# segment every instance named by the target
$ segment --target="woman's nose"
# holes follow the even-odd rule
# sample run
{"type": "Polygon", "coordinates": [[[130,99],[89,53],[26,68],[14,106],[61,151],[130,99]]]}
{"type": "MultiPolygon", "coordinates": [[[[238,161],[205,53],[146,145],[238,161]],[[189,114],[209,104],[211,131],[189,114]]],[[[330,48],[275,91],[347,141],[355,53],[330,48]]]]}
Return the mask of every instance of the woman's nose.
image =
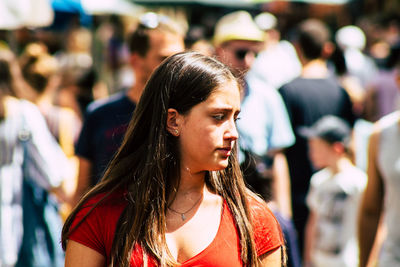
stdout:
{"type": "Polygon", "coordinates": [[[225,134],[225,138],[234,140],[238,139],[239,134],[238,133],[236,125],[234,121],[233,121],[231,122],[230,122],[227,130],[225,134]]]}

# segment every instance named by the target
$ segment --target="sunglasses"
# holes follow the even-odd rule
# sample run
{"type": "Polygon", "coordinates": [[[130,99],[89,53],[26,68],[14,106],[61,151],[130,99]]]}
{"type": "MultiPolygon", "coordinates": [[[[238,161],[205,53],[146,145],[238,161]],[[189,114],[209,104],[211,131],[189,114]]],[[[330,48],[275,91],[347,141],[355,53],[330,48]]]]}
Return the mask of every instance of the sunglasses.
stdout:
{"type": "Polygon", "coordinates": [[[250,53],[255,57],[257,57],[259,52],[260,51],[256,51],[249,49],[236,49],[238,50],[234,50],[233,52],[236,58],[236,59],[240,60],[244,60],[246,56],[250,53]]]}
{"type": "Polygon", "coordinates": [[[146,13],[140,17],[139,22],[139,26],[145,28],[150,29],[154,29],[158,28],[161,24],[167,24],[171,22],[171,20],[168,16],[159,14],[152,12],[148,12],[146,13]]]}

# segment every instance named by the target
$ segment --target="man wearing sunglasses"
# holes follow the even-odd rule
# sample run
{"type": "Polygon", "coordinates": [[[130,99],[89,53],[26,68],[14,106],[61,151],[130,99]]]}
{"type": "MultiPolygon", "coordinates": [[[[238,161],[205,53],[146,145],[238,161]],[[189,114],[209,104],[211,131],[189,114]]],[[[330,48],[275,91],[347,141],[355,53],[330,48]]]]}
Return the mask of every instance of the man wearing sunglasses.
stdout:
{"type": "Polygon", "coordinates": [[[264,47],[263,44],[265,36],[263,32],[259,30],[248,13],[244,11],[239,11],[227,15],[221,18],[217,24],[215,29],[214,40],[214,44],[216,49],[216,53],[219,59],[220,60],[231,68],[232,72],[238,77],[243,78],[250,68],[256,58],[258,53],[262,51],[264,47]]]}
{"type": "Polygon", "coordinates": [[[82,130],[77,144],[76,151],[79,161],[78,183],[73,203],[74,205],[86,190],[97,183],[102,176],[108,164],[117,150],[121,143],[131,117],[148,79],[155,68],[167,57],[184,50],[184,45],[183,32],[177,23],[167,16],[149,12],[143,15],[140,19],[138,26],[135,31],[131,33],[128,42],[130,53],[129,61],[135,77],[135,82],[133,86],[127,90],[123,90],[105,101],[98,101],[91,104],[88,108],[82,130]]]}
{"type": "MultiPolygon", "coordinates": [[[[264,49],[264,43],[265,39],[264,32],[259,29],[248,12],[238,11],[223,16],[216,24],[213,40],[217,58],[230,67],[231,71],[238,77],[242,84],[242,98],[240,118],[237,122],[237,126],[239,134],[239,158],[243,171],[244,177],[252,189],[261,194],[267,201],[272,200],[278,205],[274,212],[280,223],[284,232],[286,240],[295,240],[294,228],[291,222],[291,213],[288,169],[285,156],[281,151],[295,143],[294,136],[285,106],[278,92],[264,81],[248,72],[256,59],[258,53],[264,49]]],[[[299,259],[296,248],[297,244],[288,242],[289,262],[299,262],[295,258],[299,259]]],[[[289,266],[299,266],[297,263],[289,266]]]]}

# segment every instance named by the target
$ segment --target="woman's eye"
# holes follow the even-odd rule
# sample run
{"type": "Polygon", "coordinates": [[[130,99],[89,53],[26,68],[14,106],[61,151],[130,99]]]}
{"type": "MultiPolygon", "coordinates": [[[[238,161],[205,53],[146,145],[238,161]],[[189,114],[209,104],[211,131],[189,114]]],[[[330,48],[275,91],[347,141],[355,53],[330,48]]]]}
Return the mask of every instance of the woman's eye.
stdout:
{"type": "Polygon", "coordinates": [[[217,115],[213,115],[213,118],[219,121],[224,119],[224,115],[223,114],[219,114],[217,115]]]}
{"type": "Polygon", "coordinates": [[[235,120],[233,121],[238,122],[236,121],[240,120],[240,117],[237,117],[233,119],[235,120]]]}

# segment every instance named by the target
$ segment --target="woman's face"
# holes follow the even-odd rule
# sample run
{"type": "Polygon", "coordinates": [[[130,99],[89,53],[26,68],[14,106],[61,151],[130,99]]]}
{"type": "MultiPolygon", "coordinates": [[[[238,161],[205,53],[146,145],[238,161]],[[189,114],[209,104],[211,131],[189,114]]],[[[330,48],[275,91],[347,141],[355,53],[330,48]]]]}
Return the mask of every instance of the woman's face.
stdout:
{"type": "Polygon", "coordinates": [[[235,122],[240,111],[240,94],[236,82],[231,81],[218,88],[204,101],[196,105],[190,110],[188,114],[182,116],[182,122],[179,128],[179,141],[181,156],[181,166],[188,169],[193,173],[204,171],[209,171],[220,170],[226,168],[228,164],[228,160],[237,139],[238,135],[235,122]]]}

